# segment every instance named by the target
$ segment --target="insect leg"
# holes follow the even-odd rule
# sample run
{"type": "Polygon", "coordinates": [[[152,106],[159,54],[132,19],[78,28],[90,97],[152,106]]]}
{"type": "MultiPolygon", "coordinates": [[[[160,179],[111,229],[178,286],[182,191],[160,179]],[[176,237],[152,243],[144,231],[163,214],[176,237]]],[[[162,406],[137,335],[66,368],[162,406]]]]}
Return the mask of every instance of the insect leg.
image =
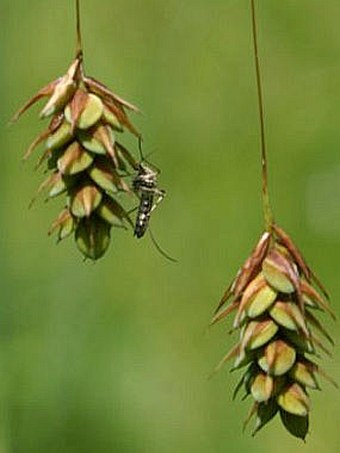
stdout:
{"type": "Polygon", "coordinates": [[[178,262],[178,260],[174,258],[169,255],[164,251],[156,240],[154,236],[150,227],[150,225],[148,229],[149,231],[150,237],[154,245],[158,252],[168,260],[172,262],[178,262]]]}
{"type": "Polygon", "coordinates": [[[153,189],[154,194],[158,197],[157,198],[155,202],[152,207],[151,212],[153,212],[157,207],[164,199],[166,195],[166,191],[165,190],[157,189],[153,189]]]}

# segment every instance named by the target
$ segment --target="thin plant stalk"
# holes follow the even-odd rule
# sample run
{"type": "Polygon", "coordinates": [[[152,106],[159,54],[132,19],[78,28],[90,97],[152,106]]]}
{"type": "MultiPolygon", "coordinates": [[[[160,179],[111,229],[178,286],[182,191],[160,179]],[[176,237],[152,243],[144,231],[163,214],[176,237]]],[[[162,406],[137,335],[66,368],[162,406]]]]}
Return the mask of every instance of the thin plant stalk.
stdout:
{"type": "Polygon", "coordinates": [[[251,0],[252,29],[256,75],[257,90],[259,111],[260,127],[261,151],[262,182],[262,200],[265,225],[266,230],[270,232],[272,230],[273,220],[273,215],[270,201],[268,185],[268,166],[266,142],[265,127],[263,93],[261,81],[261,72],[258,48],[257,30],[257,26],[255,5],[255,1],[251,0]]]}
{"type": "Polygon", "coordinates": [[[80,0],[75,0],[76,12],[76,58],[81,59],[83,54],[82,41],[81,29],[80,12],[80,0]]]}

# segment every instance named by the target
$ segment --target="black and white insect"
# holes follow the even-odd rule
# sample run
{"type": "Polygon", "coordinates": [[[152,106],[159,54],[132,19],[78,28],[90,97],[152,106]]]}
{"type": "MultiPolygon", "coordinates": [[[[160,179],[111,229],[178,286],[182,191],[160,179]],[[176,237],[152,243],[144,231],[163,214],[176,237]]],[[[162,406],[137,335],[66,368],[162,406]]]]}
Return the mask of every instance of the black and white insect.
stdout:
{"type": "Polygon", "coordinates": [[[150,217],[152,213],[163,200],[166,195],[166,190],[158,188],[158,177],[160,170],[145,161],[143,155],[140,141],[140,148],[141,160],[138,164],[137,168],[138,172],[132,181],[132,189],[139,199],[139,205],[137,208],[137,212],[134,230],[134,236],[141,239],[148,230],[152,241],[159,252],[168,259],[175,262],[177,261],[164,252],[155,239],[149,226],[150,217]]]}
{"type": "Polygon", "coordinates": [[[158,205],[164,198],[166,194],[165,190],[158,188],[158,181],[157,181],[159,170],[153,169],[142,161],[138,165],[138,173],[132,181],[132,186],[134,191],[140,200],[135,224],[134,235],[138,238],[143,237],[148,228],[151,213],[155,210],[158,205]]]}

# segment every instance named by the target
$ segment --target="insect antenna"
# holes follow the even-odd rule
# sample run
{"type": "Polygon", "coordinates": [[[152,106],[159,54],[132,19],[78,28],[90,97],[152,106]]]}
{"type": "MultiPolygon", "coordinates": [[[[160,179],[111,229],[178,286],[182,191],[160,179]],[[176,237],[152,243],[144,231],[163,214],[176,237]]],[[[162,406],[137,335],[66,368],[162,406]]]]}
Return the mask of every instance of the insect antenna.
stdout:
{"type": "Polygon", "coordinates": [[[143,140],[142,136],[139,136],[138,139],[138,147],[140,155],[141,162],[142,161],[144,161],[143,146],[142,147],[143,140]]]}
{"type": "Polygon", "coordinates": [[[145,156],[144,157],[142,142],[143,144],[143,139],[144,138],[140,137],[138,139],[138,146],[140,155],[141,163],[145,162],[152,166],[157,172],[159,174],[161,173],[160,169],[155,165],[148,160],[149,157],[153,154],[154,154],[155,150],[151,151],[145,156]]]}

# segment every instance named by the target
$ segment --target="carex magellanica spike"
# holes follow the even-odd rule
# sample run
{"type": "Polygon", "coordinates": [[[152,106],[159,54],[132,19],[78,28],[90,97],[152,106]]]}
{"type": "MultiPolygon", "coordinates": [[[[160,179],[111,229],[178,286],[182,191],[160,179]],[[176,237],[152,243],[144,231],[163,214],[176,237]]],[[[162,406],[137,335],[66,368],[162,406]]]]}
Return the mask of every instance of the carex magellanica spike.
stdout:
{"type": "Polygon", "coordinates": [[[310,406],[309,390],[319,389],[319,375],[325,377],[336,385],[324,372],[317,363],[320,351],[330,355],[329,346],[333,344],[332,339],[315,315],[320,312],[325,312],[335,318],[328,301],[328,295],[319,281],[313,273],[288,235],[277,225],[273,223],[271,230],[264,233],[253,251],[222,298],[212,322],[213,324],[225,318],[231,313],[235,313],[232,330],[239,333],[238,342],[222,360],[218,368],[229,360],[234,359],[233,369],[244,369],[243,375],[234,395],[235,398],[243,386],[244,396],[251,396],[254,401],[248,417],[256,416],[254,435],[278,413],[284,425],[291,434],[304,439],[308,431],[310,406]]]}
{"type": "Polygon", "coordinates": [[[310,390],[319,389],[319,375],[338,386],[319,366],[320,352],[331,356],[329,346],[333,346],[333,340],[317,317],[318,313],[325,312],[335,319],[335,316],[329,305],[328,294],[318,279],[312,271],[289,236],[274,220],[269,197],[267,159],[263,98],[257,38],[257,27],[254,0],[250,1],[260,125],[262,180],[262,198],[265,226],[265,231],[254,249],[223,296],[212,320],[212,324],[224,319],[231,313],[235,314],[231,332],[238,332],[239,339],[236,344],[225,356],[217,367],[216,371],[229,360],[234,359],[233,370],[243,369],[243,375],[234,392],[234,399],[243,388],[244,398],[250,396],[253,402],[244,426],[246,426],[252,417],[256,417],[253,434],[257,433],[278,414],[285,428],[294,436],[304,440],[309,430],[310,400],[310,390]]]}
{"type": "Polygon", "coordinates": [[[50,228],[49,233],[56,233],[59,241],[73,234],[77,245],[84,257],[95,260],[103,256],[109,246],[112,227],[121,227],[134,226],[124,205],[124,200],[130,201],[132,190],[124,179],[139,167],[131,152],[119,141],[118,135],[127,130],[140,140],[140,134],[130,121],[127,111],[138,112],[138,108],[123,99],[97,80],[86,75],[84,71],[79,12],[79,0],[76,0],[77,34],[77,46],[76,55],[66,73],[40,90],[15,114],[13,121],[17,120],[22,114],[38,101],[46,98],[47,102],[40,113],[40,119],[50,119],[48,127],[35,139],[25,154],[24,159],[29,158],[35,149],[41,144],[45,148],[37,163],[37,167],[44,165],[48,176],[38,189],[38,193],[46,190],[48,199],[63,195],[65,201],[64,207],[50,228]]]}

